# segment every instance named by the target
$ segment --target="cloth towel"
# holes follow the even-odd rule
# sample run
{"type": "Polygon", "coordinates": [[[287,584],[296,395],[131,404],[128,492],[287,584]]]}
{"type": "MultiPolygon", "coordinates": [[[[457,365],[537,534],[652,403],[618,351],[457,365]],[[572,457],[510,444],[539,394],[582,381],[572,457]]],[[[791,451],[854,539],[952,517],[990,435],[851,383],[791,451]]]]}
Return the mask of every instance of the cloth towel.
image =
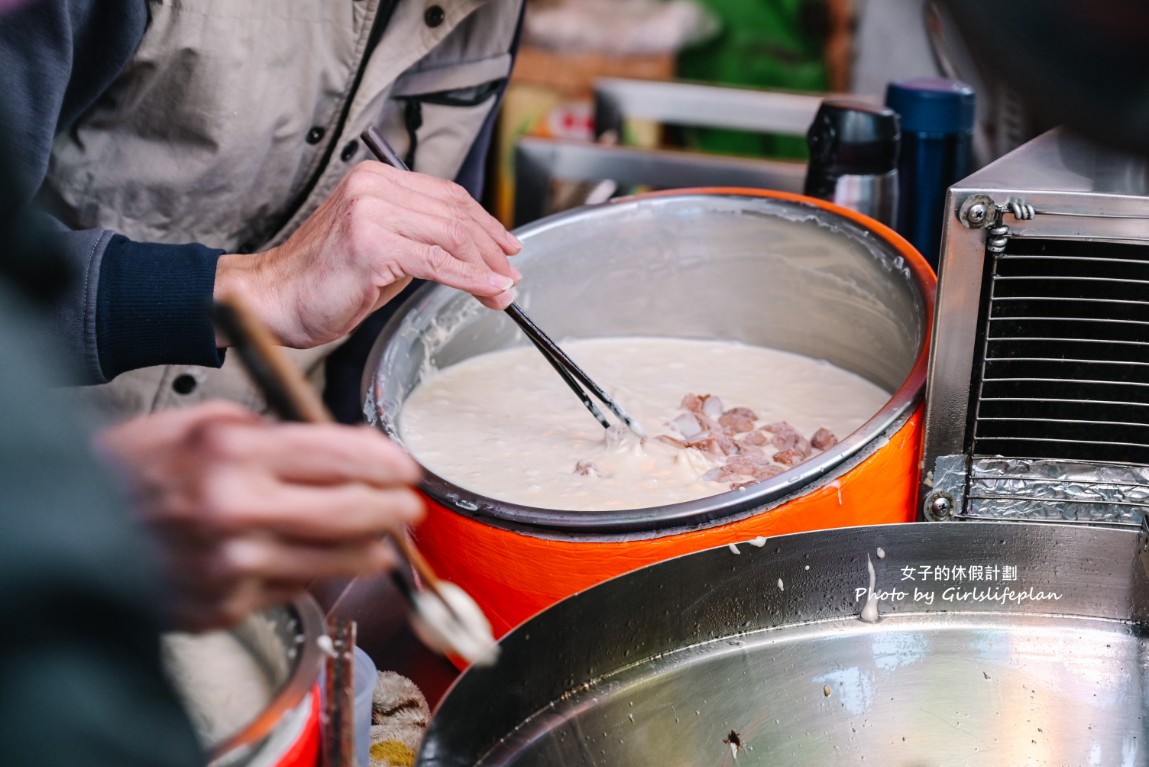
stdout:
{"type": "Polygon", "coordinates": [[[372,699],[372,725],[370,729],[370,767],[411,767],[415,762],[416,754],[430,718],[430,710],[424,695],[410,679],[391,671],[380,671],[372,699]]]}

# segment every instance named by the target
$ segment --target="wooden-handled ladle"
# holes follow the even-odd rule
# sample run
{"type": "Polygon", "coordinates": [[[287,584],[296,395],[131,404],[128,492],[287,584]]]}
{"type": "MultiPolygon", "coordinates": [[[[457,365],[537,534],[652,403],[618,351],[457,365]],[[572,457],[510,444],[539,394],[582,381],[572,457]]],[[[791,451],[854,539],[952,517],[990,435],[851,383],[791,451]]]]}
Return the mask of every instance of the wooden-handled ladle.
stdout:
{"type": "MultiPolygon", "coordinates": [[[[421,639],[433,649],[454,654],[473,664],[492,663],[498,650],[489,624],[479,607],[467,593],[454,584],[439,579],[421,554],[404,534],[392,534],[391,538],[425,586],[425,590],[418,590],[399,569],[392,571],[392,579],[412,608],[412,625],[421,639]]],[[[333,420],[316,391],[287,357],[267,328],[263,326],[236,296],[222,297],[214,304],[213,315],[216,325],[239,356],[251,379],[263,394],[271,410],[284,420],[309,423],[329,423],[333,420]]]]}

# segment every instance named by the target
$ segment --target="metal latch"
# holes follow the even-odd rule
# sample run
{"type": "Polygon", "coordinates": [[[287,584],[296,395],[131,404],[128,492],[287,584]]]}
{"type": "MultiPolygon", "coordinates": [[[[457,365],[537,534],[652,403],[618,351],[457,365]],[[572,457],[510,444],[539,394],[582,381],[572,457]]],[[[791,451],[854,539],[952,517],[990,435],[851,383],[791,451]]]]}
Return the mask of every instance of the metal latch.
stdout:
{"type": "Polygon", "coordinates": [[[1149,576],[1149,514],[1143,514],[1140,530],[1139,539],[1139,545],[1140,559],[1147,576],[1149,576]]]}

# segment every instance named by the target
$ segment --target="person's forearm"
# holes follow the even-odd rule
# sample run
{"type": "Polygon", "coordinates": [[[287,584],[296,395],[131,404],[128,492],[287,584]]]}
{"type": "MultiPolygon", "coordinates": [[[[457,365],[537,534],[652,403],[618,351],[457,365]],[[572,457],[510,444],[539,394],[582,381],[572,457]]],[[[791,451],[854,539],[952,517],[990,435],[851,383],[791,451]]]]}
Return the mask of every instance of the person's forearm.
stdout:
{"type": "Polygon", "coordinates": [[[521,243],[457,184],[423,174],[396,169],[376,161],[356,164],[312,215],[283,244],[258,254],[226,254],[219,259],[215,295],[238,294],[284,347],[309,348],[340,339],[352,330],[367,316],[400,293],[414,279],[430,279],[470,293],[491,309],[504,309],[513,299],[513,288],[522,276],[507,258],[521,250],[521,243]]]}

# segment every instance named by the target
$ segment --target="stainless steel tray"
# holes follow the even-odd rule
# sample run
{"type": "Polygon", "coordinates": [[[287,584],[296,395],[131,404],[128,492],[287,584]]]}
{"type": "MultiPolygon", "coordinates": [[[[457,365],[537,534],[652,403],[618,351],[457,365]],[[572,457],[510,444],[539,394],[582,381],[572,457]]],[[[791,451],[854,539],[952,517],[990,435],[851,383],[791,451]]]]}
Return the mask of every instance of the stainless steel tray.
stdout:
{"type": "Polygon", "coordinates": [[[1135,531],[1042,524],[994,523],[890,525],[804,533],[700,552],[625,575],[560,603],[507,635],[497,665],[467,670],[441,702],[419,756],[419,765],[903,765],[1149,765],[1149,582],[1139,557],[1135,531]],[[868,559],[874,565],[880,620],[869,624],[857,617],[869,591],[868,559]]]}

